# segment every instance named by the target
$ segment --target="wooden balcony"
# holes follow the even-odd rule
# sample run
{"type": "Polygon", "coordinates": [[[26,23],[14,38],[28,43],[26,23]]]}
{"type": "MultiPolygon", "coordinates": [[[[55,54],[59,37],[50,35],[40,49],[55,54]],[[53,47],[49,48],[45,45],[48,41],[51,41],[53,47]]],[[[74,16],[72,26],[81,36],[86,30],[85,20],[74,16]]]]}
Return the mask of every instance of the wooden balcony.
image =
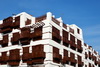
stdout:
{"type": "Polygon", "coordinates": [[[82,61],[78,61],[79,66],[80,65],[83,65],[83,62],[82,61]]]}
{"type": "Polygon", "coordinates": [[[0,63],[3,64],[7,64],[7,63],[9,59],[8,55],[7,57],[7,52],[2,52],[1,58],[1,62],[0,63]]]}
{"type": "Polygon", "coordinates": [[[89,57],[91,60],[92,56],[91,52],[89,52],[89,53],[89,57]]]}
{"type": "Polygon", "coordinates": [[[67,37],[63,37],[63,42],[68,43],[69,43],[69,41],[67,37]]]}
{"type": "Polygon", "coordinates": [[[82,66],[83,65],[82,58],[81,56],[78,56],[78,61],[77,59],[78,65],[82,66]]]}
{"type": "Polygon", "coordinates": [[[20,16],[16,16],[18,17],[15,17],[15,22],[13,22],[13,28],[15,29],[20,28],[20,16]]]}
{"type": "Polygon", "coordinates": [[[44,60],[46,56],[45,57],[45,52],[39,51],[41,52],[32,52],[32,63],[35,64],[43,64],[44,62],[44,60]]]}
{"type": "Polygon", "coordinates": [[[23,53],[22,58],[23,63],[24,62],[28,62],[32,57],[32,54],[30,53],[23,53]]]}
{"type": "Polygon", "coordinates": [[[4,23],[0,25],[1,33],[5,34],[11,32],[12,30],[12,21],[7,20],[2,22],[4,23]]]}
{"type": "Polygon", "coordinates": [[[46,19],[46,15],[45,15],[38,17],[34,20],[37,20],[34,22],[40,22],[46,19]]]}
{"type": "Polygon", "coordinates": [[[4,35],[3,38],[1,46],[2,44],[2,47],[4,47],[8,46],[8,35],[4,35]]]}
{"type": "Polygon", "coordinates": [[[62,63],[65,64],[70,60],[70,57],[66,56],[64,56],[62,60],[62,63]]]}
{"type": "Polygon", "coordinates": [[[60,25],[60,22],[56,19],[52,17],[52,21],[58,25],[60,25]]]}
{"type": "Polygon", "coordinates": [[[9,61],[16,61],[20,60],[20,50],[18,49],[12,49],[14,50],[10,50],[9,61]]]}
{"type": "Polygon", "coordinates": [[[77,59],[76,61],[75,58],[70,57],[70,62],[75,63],[77,63],[77,59]]]}
{"type": "Polygon", "coordinates": [[[72,41],[69,42],[70,44],[71,49],[76,50],[76,46],[77,48],[76,44],[72,41]]]}
{"type": "Polygon", "coordinates": [[[33,41],[37,40],[41,40],[42,38],[42,27],[38,27],[40,28],[36,28],[35,27],[34,32],[32,36],[33,38],[32,37],[33,41]]]}
{"type": "Polygon", "coordinates": [[[36,52],[42,51],[43,53],[44,49],[44,45],[42,44],[38,44],[40,45],[32,46],[32,51],[33,53],[36,52]]]}
{"type": "Polygon", "coordinates": [[[70,53],[70,59],[69,59],[71,63],[77,63],[77,60],[75,58],[75,54],[74,53],[70,53]]]}
{"type": "Polygon", "coordinates": [[[30,29],[28,28],[23,28],[21,29],[20,40],[21,44],[24,45],[30,44],[30,29]]]}
{"type": "Polygon", "coordinates": [[[27,25],[31,24],[31,19],[26,18],[28,19],[25,21],[25,25],[27,25]]]}
{"type": "Polygon", "coordinates": [[[67,29],[67,25],[63,23],[63,27],[66,29],[67,29]]]}
{"type": "Polygon", "coordinates": [[[30,44],[30,39],[20,39],[20,43],[23,45],[27,45],[30,44]]]}
{"type": "Polygon", "coordinates": [[[44,51],[44,47],[41,43],[40,45],[32,46],[32,63],[35,64],[43,63],[46,56],[44,51]]]}
{"type": "Polygon", "coordinates": [[[60,63],[61,62],[61,58],[62,56],[61,55],[57,53],[53,53],[53,62],[60,63]]]}
{"type": "Polygon", "coordinates": [[[77,39],[77,44],[78,52],[82,53],[83,50],[81,41],[77,39]]]}
{"type": "Polygon", "coordinates": [[[45,57],[45,52],[39,51],[41,52],[33,52],[32,54],[32,58],[35,59],[42,59],[40,58],[44,59],[45,57]]]}
{"type": "Polygon", "coordinates": [[[43,64],[44,63],[44,59],[35,59],[31,61],[33,62],[31,63],[36,64],[43,64]]]}
{"type": "Polygon", "coordinates": [[[12,22],[7,22],[2,24],[2,28],[0,29],[12,28],[12,22]]]}
{"type": "Polygon", "coordinates": [[[85,51],[85,59],[87,59],[89,57],[87,53],[85,51]]]}
{"type": "Polygon", "coordinates": [[[79,50],[83,50],[82,46],[81,45],[77,45],[77,47],[79,50]]]}
{"type": "Polygon", "coordinates": [[[52,37],[55,38],[59,40],[61,40],[61,37],[59,33],[53,32],[52,33],[52,37]]]}
{"type": "Polygon", "coordinates": [[[11,32],[12,30],[10,27],[8,28],[3,29],[2,28],[1,33],[5,34],[11,32]]]}
{"type": "Polygon", "coordinates": [[[0,44],[4,43],[3,42],[3,40],[0,40],[0,44]]]}
{"type": "Polygon", "coordinates": [[[9,62],[8,65],[13,66],[19,66],[19,63],[21,62],[17,61],[11,61],[13,62],[9,62]]]}
{"type": "Polygon", "coordinates": [[[61,42],[60,29],[59,31],[56,27],[52,26],[52,40],[53,40],[59,43],[61,42]]]}
{"type": "Polygon", "coordinates": [[[68,57],[68,51],[64,49],[64,56],[62,60],[62,63],[67,64],[65,63],[69,62],[70,57],[68,57]]]}
{"type": "Polygon", "coordinates": [[[13,37],[11,39],[12,45],[20,44],[19,43],[19,41],[20,37],[19,32],[15,32],[17,33],[13,33],[13,37]]]}
{"type": "Polygon", "coordinates": [[[69,27],[69,31],[74,34],[74,29],[70,28],[69,27]]]}
{"type": "Polygon", "coordinates": [[[16,29],[20,27],[20,21],[17,21],[12,24],[12,25],[14,29],[16,29]]]}

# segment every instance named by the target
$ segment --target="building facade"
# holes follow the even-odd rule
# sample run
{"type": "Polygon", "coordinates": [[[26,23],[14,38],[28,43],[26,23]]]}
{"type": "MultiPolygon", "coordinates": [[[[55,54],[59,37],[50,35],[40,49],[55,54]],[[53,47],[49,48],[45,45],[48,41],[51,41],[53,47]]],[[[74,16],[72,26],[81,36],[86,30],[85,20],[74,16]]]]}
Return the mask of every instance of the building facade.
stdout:
{"type": "Polygon", "coordinates": [[[74,24],[70,25],[66,24],[64,24],[62,19],[61,18],[55,18],[53,14],[49,12],[47,14],[40,17],[34,17],[24,12],[21,13],[7,18],[0,21],[0,67],[100,67],[100,55],[90,46],[85,43],[83,37],[82,29],[77,26],[74,24]]]}

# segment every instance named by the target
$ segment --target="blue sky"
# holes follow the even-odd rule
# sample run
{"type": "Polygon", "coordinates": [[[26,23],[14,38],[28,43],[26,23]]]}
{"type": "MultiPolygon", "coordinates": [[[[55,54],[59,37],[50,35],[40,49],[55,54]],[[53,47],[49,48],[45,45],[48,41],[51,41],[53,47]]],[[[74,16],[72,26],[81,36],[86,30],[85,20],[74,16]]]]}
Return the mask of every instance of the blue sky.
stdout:
{"type": "Polygon", "coordinates": [[[62,17],[62,18],[64,22],[64,23],[69,24],[75,24],[82,28],[83,30],[84,37],[85,43],[89,44],[89,45],[93,46],[94,49],[100,52],[100,0],[0,0],[0,20],[1,20],[7,17],[12,16],[12,14],[17,14],[21,12],[26,12],[32,15],[37,17],[43,15],[48,12],[52,12],[56,17],[62,17]]]}

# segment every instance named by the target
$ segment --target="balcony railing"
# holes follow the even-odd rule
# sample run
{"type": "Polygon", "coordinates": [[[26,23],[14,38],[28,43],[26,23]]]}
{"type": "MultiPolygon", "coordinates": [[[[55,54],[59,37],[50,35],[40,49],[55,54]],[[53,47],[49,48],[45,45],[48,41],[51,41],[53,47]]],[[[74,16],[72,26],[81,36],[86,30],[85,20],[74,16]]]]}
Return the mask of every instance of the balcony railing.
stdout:
{"type": "Polygon", "coordinates": [[[7,63],[9,59],[8,55],[7,57],[7,52],[2,52],[1,55],[2,53],[1,58],[1,62],[0,63],[3,64],[7,64],[7,63]]]}
{"type": "Polygon", "coordinates": [[[46,19],[46,15],[42,15],[44,16],[37,17],[35,22],[40,22],[46,19]]]}
{"type": "Polygon", "coordinates": [[[15,50],[10,50],[9,60],[8,64],[12,66],[18,66],[20,61],[20,50],[18,49],[13,49],[15,50]]]}
{"type": "Polygon", "coordinates": [[[60,22],[56,19],[52,17],[52,21],[58,25],[60,25],[60,22]]]}
{"type": "Polygon", "coordinates": [[[17,33],[13,33],[13,37],[11,39],[12,45],[20,44],[19,43],[19,41],[20,37],[19,32],[15,32],[17,33]]]}
{"type": "Polygon", "coordinates": [[[70,62],[75,63],[77,63],[77,60],[75,58],[75,54],[71,53],[70,54],[70,62]]]}
{"type": "Polygon", "coordinates": [[[4,47],[8,46],[8,35],[4,35],[3,38],[1,46],[2,44],[2,47],[4,47]]]}
{"type": "Polygon", "coordinates": [[[61,55],[57,53],[53,53],[53,61],[57,63],[60,63],[61,62],[61,58],[62,56],[61,55]]]}
{"type": "Polygon", "coordinates": [[[32,46],[32,62],[33,64],[44,63],[44,60],[46,56],[45,57],[45,53],[43,49],[44,49],[44,47],[41,43],[40,45],[32,46]]]}

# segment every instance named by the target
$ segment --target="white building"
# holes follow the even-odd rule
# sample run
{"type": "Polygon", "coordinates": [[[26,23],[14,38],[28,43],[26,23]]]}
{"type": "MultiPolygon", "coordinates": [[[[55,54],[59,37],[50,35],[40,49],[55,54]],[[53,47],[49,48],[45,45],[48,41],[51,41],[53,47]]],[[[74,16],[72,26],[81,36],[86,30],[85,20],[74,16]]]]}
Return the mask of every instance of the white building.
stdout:
{"type": "Polygon", "coordinates": [[[100,55],[90,46],[84,43],[82,29],[77,26],[74,24],[72,25],[64,24],[62,19],[60,18],[56,18],[49,12],[45,15],[37,18],[30,15],[24,12],[23,12],[19,14],[5,19],[0,21],[0,67],[28,67],[26,66],[35,67],[100,67],[100,55]]]}

